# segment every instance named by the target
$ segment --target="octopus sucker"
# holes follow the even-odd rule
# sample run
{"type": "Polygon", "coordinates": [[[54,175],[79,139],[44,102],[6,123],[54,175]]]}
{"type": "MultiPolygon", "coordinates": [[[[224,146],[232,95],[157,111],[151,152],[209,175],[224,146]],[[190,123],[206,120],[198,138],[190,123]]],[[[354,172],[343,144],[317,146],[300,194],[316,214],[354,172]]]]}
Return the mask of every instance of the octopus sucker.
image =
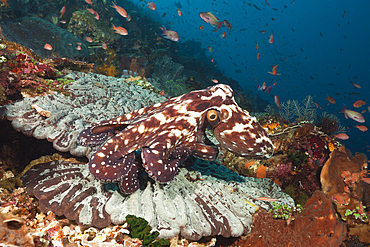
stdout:
{"type": "Polygon", "coordinates": [[[208,127],[212,128],[215,138],[219,141],[219,145],[239,156],[256,157],[268,157],[272,155],[274,147],[266,132],[248,112],[240,108],[235,101],[231,87],[223,84],[218,84],[202,90],[194,91],[155,105],[139,109],[123,115],[94,124],[81,132],[78,138],[80,144],[86,146],[96,146],[101,145],[92,156],[89,163],[90,172],[98,179],[105,181],[119,181],[119,186],[122,192],[126,194],[132,193],[139,188],[139,173],[143,168],[151,178],[160,183],[171,182],[178,172],[179,167],[191,155],[207,160],[215,160],[218,155],[218,147],[208,141],[204,131],[208,127]],[[134,152],[141,148],[141,156],[135,156],[134,152]]]}

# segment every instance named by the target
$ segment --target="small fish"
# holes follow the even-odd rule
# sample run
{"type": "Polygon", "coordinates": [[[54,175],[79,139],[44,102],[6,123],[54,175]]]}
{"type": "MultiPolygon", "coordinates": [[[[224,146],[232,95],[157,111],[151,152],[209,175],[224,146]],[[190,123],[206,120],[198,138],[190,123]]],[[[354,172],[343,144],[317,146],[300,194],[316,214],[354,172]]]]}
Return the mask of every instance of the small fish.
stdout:
{"type": "Polygon", "coordinates": [[[204,28],[204,26],[202,24],[200,27],[200,30],[203,30],[204,28]]]}
{"type": "Polygon", "coordinates": [[[156,6],[154,2],[149,2],[147,5],[149,9],[154,10],[156,10],[156,6]]]}
{"type": "Polygon", "coordinates": [[[116,31],[115,32],[121,35],[128,35],[128,31],[124,28],[119,26],[116,27],[113,23],[112,25],[113,25],[112,29],[116,31]]]}
{"type": "Polygon", "coordinates": [[[129,14],[128,17],[126,19],[127,21],[131,21],[131,16],[129,14]]]}
{"type": "Polygon", "coordinates": [[[279,73],[277,73],[277,67],[279,64],[271,67],[273,68],[272,71],[273,72],[268,72],[269,74],[276,75],[282,75],[279,73]]]}
{"type": "Polygon", "coordinates": [[[330,102],[327,104],[331,103],[332,104],[336,104],[336,102],[334,98],[330,97],[327,95],[326,101],[327,100],[330,102]]]}
{"type": "Polygon", "coordinates": [[[359,113],[355,111],[349,110],[347,109],[345,105],[344,106],[340,112],[340,113],[344,113],[344,117],[345,116],[347,120],[348,118],[348,117],[356,121],[361,123],[365,122],[365,120],[363,116],[359,113]]]}
{"type": "Polygon", "coordinates": [[[88,11],[92,14],[93,14],[96,19],[99,20],[99,16],[97,12],[92,9],[87,8],[88,11]]]}
{"type": "Polygon", "coordinates": [[[47,43],[44,45],[44,49],[48,50],[52,50],[53,48],[50,44],[47,43]]]}
{"type": "Polygon", "coordinates": [[[260,33],[266,33],[268,31],[264,30],[261,30],[260,33]]]}
{"type": "Polygon", "coordinates": [[[218,80],[216,79],[212,79],[212,82],[217,83],[218,83],[218,80]]]}
{"type": "Polygon", "coordinates": [[[281,109],[282,108],[281,105],[278,95],[275,95],[274,98],[275,103],[277,106],[277,107],[281,109]]]}
{"type": "Polygon", "coordinates": [[[341,140],[345,140],[349,139],[349,136],[346,134],[344,133],[340,133],[336,135],[335,134],[334,138],[341,139],[341,140]]]}
{"type": "Polygon", "coordinates": [[[162,30],[162,36],[165,36],[163,37],[172,41],[176,41],[175,42],[179,41],[179,37],[177,33],[175,31],[169,30],[166,29],[165,26],[160,27],[162,30]]]}
{"type": "Polygon", "coordinates": [[[365,110],[361,111],[361,114],[363,114],[367,112],[367,109],[363,109],[365,110]]]}
{"type": "Polygon", "coordinates": [[[260,57],[260,53],[258,51],[257,58],[258,60],[260,57]]]}
{"type": "Polygon", "coordinates": [[[258,51],[259,47],[258,42],[257,40],[256,48],[258,51]]]}
{"type": "Polygon", "coordinates": [[[82,49],[80,45],[79,44],[76,48],[77,50],[81,50],[82,49]]]}
{"type": "Polygon", "coordinates": [[[269,37],[269,43],[272,44],[273,42],[273,34],[271,32],[271,35],[269,37]]]}
{"type": "Polygon", "coordinates": [[[323,109],[319,104],[315,102],[316,109],[317,108],[319,108],[323,110],[323,109]]]}
{"type": "Polygon", "coordinates": [[[93,42],[92,38],[87,36],[85,39],[87,42],[92,43],[93,42]]]}
{"type": "Polygon", "coordinates": [[[90,0],[85,0],[85,2],[91,5],[92,5],[92,1],[90,0]]]}
{"type": "Polygon", "coordinates": [[[353,86],[357,88],[361,88],[361,86],[360,85],[355,83],[351,81],[350,82],[353,86]]]}
{"type": "Polygon", "coordinates": [[[361,181],[362,179],[365,183],[370,184],[370,178],[362,178],[361,181]]]}
{"type": "Polygon", "coordinates": [[[64,14],[66,10],[66,6],[63,6],[60,12],[61,13],[60,17],[61,19],[64,14]]]}
{"type": "Polygon", "coordinates": [[[225,20],[224,19],[223,25],[224,23],[225,27],[229,28],[227,29],[232,29],[233,28],[229,21],[225,20]]]}
{"type": "Polygon", "coordinates": [[[107,48],[107,47],[106,43],[102,43],[102,47],[105,51],[107,48]]]}
{"type": "Polygon", "coordinates": [[[226,39],[226,33],[225,31],[222,35],[223,40],[225,37],[226,39]]]}
{"type": "Polygon", "coordinates": [[[199,15],[205,22],[210,24],[214,27],[218,29],[224,24],[224,22],[220,22],[218,18],[210,12],[202,12],[204,13],[200,13],[199,15]]]}
{"type": "Polygon", "coordinates": [[[208,47],[209,52],[213,52],[213,48],[212,47],[208,47]]]}
{"type": "Polygon", "coordinates": [[[360,131],[364,132],[368,130],[369,129],[365,126],[361,126],[358,125],[354,126],[360,130],[360,131]]]}
{"type": "Polygon", "coordinates": [[[277,199],[266,197],[259,197],[255,199],[258,199],[256,200],[269,201],[277,201],[277,199]]]}
{"type": "Polygon", "coordinates": [[[62,24],[66,24],[66,21],[65,20],[61,20],[60,23],[62,24]]]}
{"type": "Polygon", "coordinates": [[[164,17],[165,17],[167,13],[165,13],[161,16],[164,17]]]}
{"type": "Polygon", "coordinates": [[[365,101],[363,100],[357,100],[357,101],[353,103],[353,105],[355,108],[359,108],[364,105],[365,105],[365,101]]]}
{"type": "Polygon", "coordinates": [[[182,13],[180,9],[177,10],[178,16],[182,16],[182,13]]]}
{"type": "Polygon", "coordinates": [[[121,7],[117,5],[113,2],[112,1],[113,5],[113,6],[110,7],[116,8],[115,9],[119,14],[125,18],[127,18],[128,15],[127,14],[126,10],[121,7]]]}

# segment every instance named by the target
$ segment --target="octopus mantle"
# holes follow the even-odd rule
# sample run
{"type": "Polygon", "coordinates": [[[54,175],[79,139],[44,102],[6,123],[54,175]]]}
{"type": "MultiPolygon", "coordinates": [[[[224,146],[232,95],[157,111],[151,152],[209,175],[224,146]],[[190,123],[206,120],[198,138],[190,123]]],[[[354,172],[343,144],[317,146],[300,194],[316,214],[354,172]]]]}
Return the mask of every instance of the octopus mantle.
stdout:
{"type": "Polygon", "coordinates": [[[134,111],[93,125],[81,132],[78,138],[80,144],[86,146],[96,146],[101,145],[91,157],[88,168],[94,177],[104,182],[118,182],[122,192],[128,194],[135,192],[139,187],[138,174],[143,167],[150,177],[156,181],[162,183],[170,182],[178,172],[178,168],[186,159],[190,155],[207,160],[216,160],[219,149],[206,138],[205,131],[208,126],[212,128],[215,138],[219,141],[219,145],[240,156],[255,157],[269,157],[273,151],[273,145],[266,132],[248,112],[240,108],[235,101],[232,90],[228,85],[219,84],[199,91],[194,91],[161,103],[134,111]],[[141,159],[136,157],[135,150],[141,149],[141,159]]]}

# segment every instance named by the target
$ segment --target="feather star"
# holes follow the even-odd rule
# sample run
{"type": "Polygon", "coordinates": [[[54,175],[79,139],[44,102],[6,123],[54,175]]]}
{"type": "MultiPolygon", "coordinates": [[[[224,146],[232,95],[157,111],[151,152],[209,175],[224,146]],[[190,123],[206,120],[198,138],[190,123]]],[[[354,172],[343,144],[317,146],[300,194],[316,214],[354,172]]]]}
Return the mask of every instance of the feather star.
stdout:
{"type": "Polygon", "coordinates": [[[143,167],[150,177],[161,184],[171,181],[178,172],[178,168],[186,159],[190,155],[207,160],[215,160],[218,155],[218,147],[209,141],[205,134],[205,130],[208,126],[212,128],[215,138],[219,141],[219,145],[239,156],[250,157],[271,157],[274,147],[266,132],[259,124],[255,118],[250,116],[248,112],[240,108],[234,100],[233,91],[228,85],[220,84],[198,91],[194,91],[155,105],[144,108],[95,124],[81,132],[78,138],[80,144],[86,146],[94,146],[101,145],[92,156],[89,162],[89,170],[95,177],[103,182],[119,182],[119,187],[124,194],[131,194],[139,188],[139,172],[143,167]],[[141,148],[141,160],[137,158],[134,151],[141,148]]]}

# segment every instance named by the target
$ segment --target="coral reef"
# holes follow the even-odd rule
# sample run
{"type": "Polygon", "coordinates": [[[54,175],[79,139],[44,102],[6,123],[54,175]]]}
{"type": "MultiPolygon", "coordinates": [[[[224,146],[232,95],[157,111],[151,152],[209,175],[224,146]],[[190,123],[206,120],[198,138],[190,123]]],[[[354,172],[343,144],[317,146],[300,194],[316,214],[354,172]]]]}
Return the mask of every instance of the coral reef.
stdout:
{"type": "Polygon", "coordinates": [[[87,47],[82,40],[76,37],[69,32],[43,19],[36,17],[24,17],[11,21],[9,20],[2,23],[2,27],[3,33],[9,41],[16,42],[21,44],[35,51],[40,57],[49,57],[53,54],[57,54],[62,57],[70,57],[70,58],[79,56],[84,57],[88,57],[88,51],[87,47]],[[46,43],[50,44],[54,50],[50,51],[43,48],[46,43]],[[81,43],[80,50],[76,50],[77,43],[81,43]]]}
{"type": "Polygon", "coordinates": [[[296,119],[298,121],[306,120],[310,121],[314,121],[316,118],[316,109],[312,96],[308,95],[302,102],[302,104],[301,104],[296,100],[288,100],[287,102],[283,102],[281,105],[282,109],[279,111],[280,115],[283,119],[290,120],[296,119]]]}
{"type": "Polygon", "coordinates": [[[369,195],[370,189],[370,184],[364,182],[362,179],[367,173],[366,165],[367,159],[364,154],[357,153],[353,156],[350,151],[343,146],[336,150],[334,150],[325,164],[322,169],[320,177],[322,186],[322,191],[331,199],[336,206],[336,209],[340,216],[347,222],[349,229],[349,235],[358,235],[359,240],[362,242],[370,243],[369,217],[368,208],[370,205],[369,195]]]}
{"type": "Polygon", "coordinates": [[[166,100],[164,97],[135,85],[128,85],[124,79],[118,79],[101,75],[93,74],[87,74],[79,72],[69,74],[64,78],[75,81],[63,87],[63,90],[71,96],[56,93],[34,98],[26,98],[21,101],[0,108],[0,114],[12,121],[12,125],[16,130],[39,139],[46,139],[53,143],[54,148],[60,151],[65,152],[70,151],[72,155],[85,156],[86,152],[90,152],[89,148],[79,145],[76,141],[79,134],[85,127],[102,120],[112,118],[134,110],[166,100]],[[50,118],[40,115],[36,110],[32,108],[32,105],[38,105],[43,109],[52,113],[50,118]]]}
{"type": "Polygon", "coordinates": [[[116,191],[108,190],[88,172],[88,165],[79,163],[73,160],[66,160],[60,159],[52,161],[45,159],[47,163],[31,164],[22,180],[28,193],[35,196],[39,199],[40,209],[44,212],[51,210],[58,215],[62,215],[83,225],[92,225],[103,227],[111,223],[120,224],[126,221],[125,217],[129,214],[145,218],[154,229],[160,232],[160,236],[167,239],[180,234],[188,239],[197,240],[204,236],[210,236],[221,235],[225,237],[246,235],[251,229],[252,215],[258,208],[271,209],[272,205],[268,202],[256,199],[260,197],[276,198],[276,202],[293,206],[293,201],[289,196],[282,192],[278,186],[268,179],[244,178],[244,182],[227,182],[181,168],[178,175],[170,182],[165,185],[153,184],[149,182],[145,188],[138,190],[129,196],[123,196],[116,191]]]}
{"type": "Polygon", "coordinates": [[[253,223],[254,227],[251,233],[246,237],[238,242],[238,246],[310,246],[331,247],[339,246],[346,237],[346,225],[336,218],[334,209],[330,200],[326,197],[324,193],[320,191],[316,191],[313,195],[307,202],[301,213],[296,215],[295,219],[289,223],[284,220],[277,220],[273,219],[272,214],[268,213],[263,210],[259,210],[253,217],[253,223]]]}
{"type": "Polygon", "coordinates": [[[341,133],[346,132],[346,131],[345,127],[340,124],[340,122],[339,118],[332,114],[328,114],[327,112],[322,112],[322,113],[318,119],[316,125],[321,131],[330,136],[337,133],[341,133]]]}
{"type": "Polygon", "coordinates": [[[137,238],[141,240],[142,240],[142,246],[154,246],[152,247],[159,246],[157,247],[164,246],[169,246],[171,241],[163,239],[156,240],[156,239],[159,235],[159,231],[152,231],[152,227],[148,225],[148,223],[145,219],[131,215],[127,215],[126,217],[126,221],[129,225],[130,235],[133,238],[137,238]]]}
{"type": "Polygon", "coordinates": [[[31,247],[35,246],[33,239],[28,232],[28,230],[24,221],[20,218],[8,215],[6,215],[0,214],[0,245],[4,246],[14,246],[31,247]]]}

